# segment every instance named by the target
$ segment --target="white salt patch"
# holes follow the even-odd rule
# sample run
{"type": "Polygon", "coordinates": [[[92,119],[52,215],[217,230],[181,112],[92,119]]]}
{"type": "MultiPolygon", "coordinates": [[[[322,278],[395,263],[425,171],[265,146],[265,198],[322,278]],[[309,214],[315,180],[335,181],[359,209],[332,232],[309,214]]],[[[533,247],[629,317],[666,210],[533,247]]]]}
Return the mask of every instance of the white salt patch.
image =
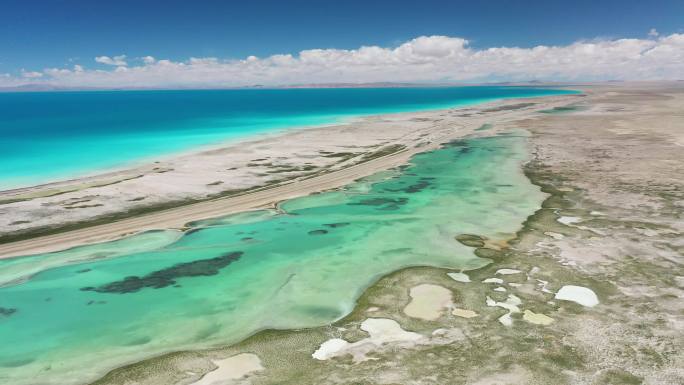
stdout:
{"type": "Polygon", "coordinates": [[[510,269],[504,268],[505,269],[501,269],[497,270],[495,274],[500,275],[508,275],[521,273],[522,271],[514,269],[510,269]]]}
{"type": "Polygon", "coordinates": [[[506,292],[506,289],[503,287],[498,287],[492,290],[495,290],[493,291],[502,292],[506,292]]]}
{"type": "Polygon", "coordinates": [[[511,326],[513,322],[511,315],[513,313],[519,313],[520,311],[518,306],[522,304],[522,301],[516,296],[512,294],[509,294],[507,300],[504,302],[498,302],[492,299],[488,295],[486,298],[486,305],[492,307],[500,307],[508,310],[508,313],[498,318],[499,322],[506,326],[511,326]]]}
{"type": "Polygon", "coordinates": [[[590,215],[595,216],[601,216],[605,215],[604,213],[597,211],[592,211],[591,210],[590,215]]]}
{"type": "Polygon", "coordinates": [[[379,308],[377,307],[371,307],[367,309],[367,312],[375,312],[379,310],[379,308]]]}
{"type": "Polygon", "coordinates": [[[514,283],[512,282],[507,284],[512,287],[519,287],[523,285],[519,283],[514,283]]]}
{"type": "Polygon", "coordinates": [[[488,278],[484,280],[481,282],[485,283],[489,283],[502,284],[504,281],[502,279],[498,278],[488,278]]]}
{"type": "Polygon", "coordinates": [[[366,331],[370,336],[368,339],[376,345],[380,345],[384,343],[403,341],[414,341],[423,337],[420,334],[403,330],[397,322],[391,319],[370,318],[361,323],[361,330],[366,331]]]}
{"type": "Polygon", "coordinates": [[[544,234],[556,240],[560,240],[564,239],[564,235],[559,233],[547,231],[548,232],[544,232],[544,234]]]}
{"type": "Polygon", "coordinates": [[[439,345],[449,344],[455,341],[464,340],[465,336],[461,330],[457,328],[439,328],[432,332],[433,339],[431,339],[430,344],[434,344],[439,345]]]}
{"type": "Polygon", "coordinates": [[[347,348],[350,344],[346,341],[342,339],[337,338],[333,338],[324,342],[312,355],[312,357],[318,360],[326,360],[336,355],[341,351],[347,348]]]}
{"type": "Polygon", "coordinates": [[[457,273],[447,273],[448,276],[454,280],[460,282],[466,283],[471,282],[471,281],[468,275],[464,273],[459,272],[457,273]]]}
{"type": "Polygon", "coordinates": [[[508,310],[512,310],[514,306],[516,310],[519,311],[519,308],[518,310],[517,306],[522,304],[522,302],[520,298],[510,293],[505,303],[508,305],[510,305],[512,307],[508,310]]]}
{"type": "Polygon", "coordinates": [[[545,293],[553,293],[552,291],[548,290],[548,288],[547,287],[549,282],[544,280],[536,279],[539,283],[538,286],[540,286],[540,290],[545,293]]]}
{"type": "Polygon", "coordinates": [[[596,295],[592,290],[585,287],[571,285],[567,285],[562,287],[555,295],[555,299],[564,300],[575,302],[583,306],[592,307],[598,305],[599,301],[596,295]]]}
{"type": "Polygon", "coordinates": [[[352,354],[355,361],[362,361],[366,360],[365,354],[379,347],[384,344],[392,343],[415,342],[424,338],[421,334],[405,331],[401,327],[396,321],[390,319],[372,318],[368,318],[361,324],[360,329],[368,333],[370,336],[354,343],[350,343],[342,339],[334,338],[324,342],[311,356],[318,360],[325,360],[346,354],[352,354]]]}
{"type": "Polygon", "coordinates": [[[227,380],[239,379],[250,373],[264,369],[258,356],[251,353],[243,353],[225,359],[212,361],[218,368],[207,373],[198,381],[191,384],[193,385],[214,385],[225,384],[227,380]]]}
{"type": "Polygon", "coordinates": [[[513,321],[511,317],[511,312],[509,312],[500,317],[499,317],[498,321],[505,326],[511,326],[513,323],[513,321]]]}
{"type": "Polygon", "coordinates": [[[575,223],[577,223],[581,221],[581,218],[577,217],[567,216],[562,216],[558,218],[557,221],[565,225],[571,225],[575,223]]]}

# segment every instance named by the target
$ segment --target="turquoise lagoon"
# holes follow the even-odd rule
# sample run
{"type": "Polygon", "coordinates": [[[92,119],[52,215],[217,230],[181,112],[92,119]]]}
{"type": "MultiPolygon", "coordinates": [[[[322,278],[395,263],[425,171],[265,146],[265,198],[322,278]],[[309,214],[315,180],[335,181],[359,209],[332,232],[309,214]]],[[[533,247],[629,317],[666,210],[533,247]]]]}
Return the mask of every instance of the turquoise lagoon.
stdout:
{"type": "Polygon", "coordinates": [[[474,269],[488,263],[454,240],[455,234],[474,233],[496,238],[511,236],[539,205],[545,195],[522,174],[521,165],[527,158],[526,140],[520,133],[483,138],[473,138],[446,144],[443,148],[414,156],[409,165],[373,175],[339,190],[321,193],[284,202],[278,210],[254,211],[193,223],[187,232],[154,231],[111,242],[42,255],[0,261],[0,384],[79,384],[93,380],[117,366],[169,351],[203,348],[234,343],[264,328],[286,329],[322,325],[338,319],[350,311],[361,292],[381,276],[406,266],[426,265],[460,269],[474,269]]]}
{"type": "Polygon", "coordinates": [[[367,115],[454,107],[507,98],[546,96],[573,92],[568,91],[521,87],[445,87],[437,88],[275,89],[152,91],[37,92],[17,93],[0,93],[0,190],[44,183],[129,166],[135,163],[155,160],[162,156],[234,139],[296,127],[312,126],[336,123],[349,118],[367,115]]]}

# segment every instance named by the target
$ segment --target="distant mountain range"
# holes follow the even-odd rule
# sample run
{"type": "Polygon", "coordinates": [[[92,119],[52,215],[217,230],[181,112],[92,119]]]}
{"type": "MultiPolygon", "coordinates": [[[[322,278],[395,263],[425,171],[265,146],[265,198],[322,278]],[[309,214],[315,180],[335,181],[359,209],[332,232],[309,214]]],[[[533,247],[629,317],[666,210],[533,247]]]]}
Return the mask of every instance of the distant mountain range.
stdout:
{"type": "MultiPolygon", "coordinates": [[[[277,86],[255,85],[236,87],[203,87],[171,88],[174,89],[268,89],[319,88],[390,88],[413,87],[433,87],[476,86],[480,85],[493,86],[567,86],[584,84],[609,83],[621,83],[624,81],[616,80],[612,80],[600,82],[555,82],[532,80],[533,81],[511,82],[475,83],[410,83],[388,82],[356,83],[321,83],[301,84],[283,85],[277,86]]],[[[0,92],[35,92],[58,91],[87,91],[110,90],[161,90],[170,88],[137,87],[124,87],[120,88],[108,87],[70,87],[58,86],[46,83],[34,83],[10,87],[0,87],[0,92]]],[[[677,80],[680,82],[684,80],[677,80]]]]}

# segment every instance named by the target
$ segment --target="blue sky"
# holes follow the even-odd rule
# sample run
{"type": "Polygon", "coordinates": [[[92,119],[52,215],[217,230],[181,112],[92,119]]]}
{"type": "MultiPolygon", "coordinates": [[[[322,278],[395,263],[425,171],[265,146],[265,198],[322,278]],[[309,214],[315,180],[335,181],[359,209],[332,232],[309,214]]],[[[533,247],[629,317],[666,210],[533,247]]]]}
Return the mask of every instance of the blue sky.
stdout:
{"type": "Polygon", "coordinates": [[[393,46],[421,35],[445,35],[467,38],[473,48],[504,46],[564,45],[582,39],[634,37],[644,37],[652,27],[662,34],[680,32],[684,26],[684,0],[658,1],[553,1],[474,1],[371,1],[367,0],[323,1],[185,1],[171,0],[158,1],[136,0],[99,1],[91,0],[3,0],[0,27],[0,72],[14,72],[22,68],[37,70],[48,67],[61,67],[79,63],[90,64],[94,56],[126,54],[130,57],[150,55],[175,60],[200,57],[242,58],[249,55],[264,56],[279,53],[292,53],[311,48],[335,48],[352,49],[364,45],[393,46]]]}
{"type": "Polygon", "coordinates": [[[319,1],[115,0],[0,0],[0,89],[30,85],[75,88],[194,88],[321,83],[376,82],[469,83],[503,81],[549,80],[571,81],[684,79],[684,0],[624,0],[524,1],[520,0],[458,1],[384,1],[356,0],[319,1]]]}

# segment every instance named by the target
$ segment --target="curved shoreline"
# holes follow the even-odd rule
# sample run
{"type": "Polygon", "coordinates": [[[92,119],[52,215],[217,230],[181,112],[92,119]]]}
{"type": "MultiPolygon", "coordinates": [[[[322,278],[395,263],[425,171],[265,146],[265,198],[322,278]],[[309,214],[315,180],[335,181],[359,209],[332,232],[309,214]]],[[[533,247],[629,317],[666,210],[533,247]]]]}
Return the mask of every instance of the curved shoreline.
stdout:
{"type": "MultiPolygon", "coordinates": [[[[349,252],[338,252],[336,260],[348,266],[364,267],[366,272],[372,271],[372,274],[353,274],[362,279],[346,278],[345,282],[355,282],[351,285],[337,282],[331,277],[319,283],[315,276],[326,276],[325,269],[317,268],[317,260],[328,260],[332,258],[316,258],[321,253],[315,245],[319,239],[326,243],[326,238],[309,238],[298,224],[293,224],[294,233],[286,239],[296,239],[295,244],[301,244],[307,240],[295,237],[299,232],[305,238],[312,239],[314,248],[310,255],[309,263],[300,264],[300,269],[287,267],[290,272],[296,272],[298,277],[295,286],[301,287],[303,282],[309,282],[308,287],[313,288],[313,292],[341,293],[331,296],[341,300],[314,300],[304,292],[293,297],[293,286],[283,292],[283,296],[271,296],[272,289],[266,289],[265,294],[270,298],[281,298],[267,306],[252,306],[264,309],[259,312],[264,315],[264,323],[259,322],[260,316],[255,318],[255,326],[279,326],[285,328],[301,326],[314,326],[330,322],[339,316],[347,313],[352,309],[354,301],[360,293],[358,288],[363,288],[379,277],[400,267],[417,263],[456,268],[473,268],[481,265],[481,261],[470,255],[469,251],[453,241],[452,235],[465,230],[497,236],[502,233],[511,234],[516,231],[521,221],[537,208],[543,198],[535,187],[529,184],[520,171],[521,163],[528,159],[528,150],[524,143],[524,135],[505,135],[486,138],[479,138],[460,140],[445,144],[443,149],[417,157],[411,161],[411,165],[398,171],[389,172],[392,177],[383,172],[379,178],[374,177],[357,184],[349,190],[356,199],[350,198],[355,202],[365,202],[370,199],[364,199],[365,194],[374,197],[384,194],[398,201],[409,200],[415,204],[406,206],[408,211],[386,211],[375,203],[362,204],[374,207],[362,208],[358,205],[341,203],[331,214],[330,218],[321,218],[313,212],[312,216],[320,219],[319,225],[305,226],[304,230],[327,227],[324,223],[336,223],[340,221],[356,222],[349,216],[354,212],[361,214],[361,223],[367,223],[373,212],[377,214],[378,224],[385,229],[369,238],[368,248],[362,246],[356,247],[350,245],[358,242],[341,244],[350,246],[349,252]],[[305,309],[304,303],[316,303],[322,309],[327,309],[327,303],[336,303],[331,308],[338,309],[334,317],[322,319],[315,317],[318,321],[300,323],[307,318],[308,311],[301,314],[306,317],[287,317],[282,320],[292,319],[296,322],[278,321],[267,315],[270,309],[281,309],[283,318],[287,314],[295,314],[286,310],[290,305],[279,306],[290,302],[297,309],[305,309]],[[499,212],[502,216],[493,221],[482,218],[475,207],[485,208],[496,211],[501,204],[506,206],[507,210],[499,212]],[[410,230],[402,240],[392,238],[402,228],[410,230]],[[370,250],[368,256],[377,256],[377,261],[373,266],[368,258],[364,257],[364,250],[370,250]],[[410,224],[400,218],[409,213],[416,219],[410,224]],[[477,182],[472,180],[471,169],[476,169],[481,176],[476,178],[477,182]],[[393,250],[403,250],[403,252],[383,253],[382,250],[388,247],[393,250]],[[475,218],[480,218],[482,225],[468,225],[475,218]],[[370,184],[374,182],[384,184],[370,190],[370,184]],[[435,179],[425,185],[419,185],[415,182],[435,179]],[[405,174],[407,179],[395,180],[399,174],[405,174]],[[349,259],[349,255],[359,255],[355,262],[349,259]],[[427,204],[423,197],[429,200],[436,199],[432,204],[427,204]],[[506,186],[498,194],[496,186],[506,186]],[[386,220],[392,222],[395,226],[387,226],[386,220]],[[477,260],[475,263],[465,263],[470,260],[477,260]],[[345,207],[349,207],[352,212],[346,212],[345,207]],[[408,252],[412,247],[416,247],[413,252],[408,252]],[[388,242],[378,242],[383,238],[388,242]],[[423,208],[427,211],[414,211],[423,208]],[[314,277],[313,280],[301,277],[314,277]],[[302,307],[297,306],[301,300],[302,307]],[[338,214],[345,218],[337,218],[338,214]],[[443,209],[434,209],[435,206],[443,209]],[[380,257],[387,254],[386,258],[380,257]],[[308,302],[303,298],[309,298],[308,302]],[[442,244],[444,249],[439,248],[442,244]]],[[[145,359],[144,352],[161,352],[180,348],[211,346],[218,343],[242,339],[243,335],[239,335],[239,330],[251,331],[250,327],[237,329],[237,335],[230,332],[221,334],[203,344],[203,339],[198,340],[199,346],[181,343],[169,345],[166,349],[153,349],[160,344],[150,344],[135,350],[138,354],[122,355],[118,349],[94,351],[93,357],[101,356],[101,362],[113,362],[117,365],[107,365],[106,370],[122,364],[121,359],[126,357],[140,359],[145,359]],[[231,339],[231,334],[237,337],[231,339]]],[[[301,223],[308,223],[306,212],[308,207],[317,207],[322,202],[330,203],[324,196],[320,202],[316,195],[301,201],[292,202],[291,206],[285,205],[285,209],[293,214],[288,221],[300,219],[301,223]]],[[[243,271],[232,275],[223,276],[222,282],[241,281],[241,277],[248,277],[256,275],[268,276],[266,266],[259,265],[257,274],[247,274],[243,271]]],[[[69,280],[58,286],[71,292],[84,286],[85,282],[81,283],[80,273],[74,273],[69,280]]],[[[183,305],[178,303],[172,308],[162,306],[162,298],[159,298],[157,312],[167,313],[182,309],[193,309],[192,303],[183,305]]],[[[74,363],[74,370],[89,360],[84,357],[82,360],[65,353],[63,366],[67,368],[67,363],[74,363]]],[[[267,282],[277,282],[286,278],[281,269],[270,269],[273,273],[267,282]]],[[[327,238],[327,242],[335,242],[334,239],[348,239],[341,231],[348,230],[345,225],[345,230],[330,230],[332,238],[327,238]]],[[[329,267],[337,265],[336,272],[344,276],[354,271],[340,266],[335,262],[321,262],[329,267]]],[[[289,254],[286,250],[288,241],[283,244],[273,243],[274,255],[289,254]]],[[[237,291],[220,289],[217,281],[215,286],[208,287],[209,293],[227,292],[240,296],[237,291]]],[[[134,266],[142,260],[135,255],[127,261],[118,263],[122,266],[134,266]]],[[[302,252],[291,254],[295,261],[299,260],[306,261],[307,257],[301,249],[296,247],[292,251],[298,250],[302,252]]],[[[263,227],[254,237],[267,241],[265,234],[275,234],[275,231],[264,231],[263,227]]],[[[265,261],[268,252],[264,250],[264,254],[251,254],[259,261],[265,261]]],[[[135,299],[120,299],[125,302],[124,306],[134,308],[135,299]]],[[[192,335],[193,326],[187,323],[186,334],[182,333],[178,336],[192,335]]],[[[188,291],[185,297],[191,297],[193,282],[187,282],[188,291]]],[[[10,306],[20,308],[21,303],[8,298],[10,306]]],[[[86,366],[84,373],[93,372],[98,365],[86,366]]],[[[55,350],[53,362],[60,362],[59,350],[55,350]]],[[[56,300],[66,298],[50,292],[46,293],[56,300]]],[[[35,303],[42,307],[42,295],[38,294],[35,303]]],[[[193,252],[187,255],[190,259],[199,257],[199,252],[193,252]]],[[[239,306],[234,320],[240,319],[242,311],[239,306]]],[[[101,270],[94,264],[86,266],[97,272],[101,270]]],[[[200,316],[193,325],[201,325],[204,319],[200,316]]],[[[118,336],[113,327],[106,334],[118,336]]],[[[165,340],[165,333],[151,340],[165,340]]],[[[120,325],[127,325],[126,318],[116,322],[120,325]]],[[[39,320],[34,335],[38,335],[37,330],[42,328],[39,320]]],[[[332,192],[324,195],[340,196],[339,192],[332,192]]],[[[31,314],[32,310],[27,303],[26,314],[31,314]]],[[[100,323],[92,319],[87,323],[95,325],[100,323]]],[[[270,287],[266,282],[262,282],[259,287],[270,287]]],[[[274,218],[275,225],[280,226],[279,218],[274,218]]],[[[360,244],[364,244],[355,234],[352,238],[358,240],[360,244]]],[[[204,245],[197,241],[194,245],[199,248],[204,245]]],[[[250,255],[249,249],[239,249],[245,251],[245,255],[250,255]]],[[[120,339],[116,338],[113,347],[117,346],[120,339]]],[[[28,367],[24,369],[31,372],[34,366],[28,367]]],[[[135,274],[136,269],[132,267],[129,271],[135,274]]],[[[225,222],[229,225],[234,222],[229,219],[225,222]]],[[[225,237],[220,237],[223,242],[229,241],[225,237]]],[[[205,224],[196,224],[201,228],[205,228],[205,224]]],[[[103,339],[102,347],[106,346],[106,339],[103,339]]],[[[197,311],[189,310],[191,314],[198,314],[197,311]]],[[[211,228],[213,223],[206,223],[207,227],[211,228]]],[[[122,272],[122,277],[132,273],[122,272]]],[[[165,295],[175,296],[164,290],[165,295]]],[[[157,324],[148,320],[147,325],[157,324]]],[[[145,330],[146,326],[142,325],[139,330],[145,330]]],[[[59,372],[54,372],[53,376],[57,377],[59,372]]],[[[27,285],[23,290],[31,290],[27,285]]],[[[120,301],[112,299],[109,303],[120,301]]],[[[101,375],[105,370],[95,373],[101,375]]],[[[175,328],[169,332],[175,334],[175,328]]],[[[84,303],[91,297],[84,298],[84,303]]],[[[187,337],[180,337],[179,342],[187,337]]],[[[50,259],[50,255],[42,258],[50,259]]],[[[261,303],[267,302],[265,297],[261,303]]],[[[316,310],[315,314],[323,314],[316,310]]],[[[229,326],[226,330],[234,330],[229,326]]],[[[364,229],[363,234],[369,234],[364,229]]],[[[89,318],[84,314],[84,320],[89,318]]],[[[282,242],[282,235],[278,238],[282,242]]],[[[33,346],[30,342],[26,346],[33,346]]]]}
{"type": "MultiPolygon", "coordinates": [[[[316,129],[298,130],[300,134],[305,131],[334,137],[335,133],[351,128],[358,130],[368,129],[377,120],[385,120],[381,124],[404,124],[417,127],[412,135],[397,138],[365,151],[354,158],[319,168],[314,172],[273,181],[233,193],[229,191],[207,199],[168,202],[163,205],[123,208],[109,216],[105,215],[63,225],[9,233],[0,236],[0,259],[61,250],[80,245],[106,241],[149,230],[164,228],[182,228],[190,222],[273,205],[280,201],[340,187],[357,179],[404,163],[414,154],[435,148],[444,142],[473,133],[478,128],[485,124],[501,125],[511,121],[533,117],[537,111],[565,105],[577,98],[577,94],[562,95],[517,99],[506,99],[493,102],[447,110],[375,116],[366,118],[360,123],[316,129]],[[467,114],[454,115],[467,110],[467,114]],[[521,104],[518,99],[527,102],[521,104]]],[[[295,134],[284,134],[277,140],[281,140],[295,134]]]]}
{"type": "MultiPolygon", "coordinates": [[[[173,363],[177,359],[181,361],[193,356],[206,356],[218,351],[248,351],[252,354],[250,349],[246,350],[242,347],[257,344],[262,341],[279,341],[282,336],[286,338],[293,334],[299,335],[310,334],[316,337],[325,333],[332,327],[342,329],[351,324],[357,324],[368,318],[374,307],[371,298],[386,290],[382,283],[386,281],[406,280],[405,276],[414,276],[419,279],[454,283],[448,277],[448,273],[455,273],[456,269],[418,264],[413,266],[406,266],[375,278],[359,291],[352,309],[345,315],[327,325],[298,329],[278,329],[268,328],[259,330],[237,342],[203,349],[173,351],[128,364],[112,370],[89,385],[117,385],[128,379],[140,376],[149,376],[160,375],[158,368],[173,363]]],[[[469,274],[495,269],[510,254],[515,252],[509,246],[520,242],[527,233],[539,232],[535,227],[540,213],[549,210],[545,207],[551,202],[563,200],[568,193],[558,190],[548,183],[547,176],[537,176],[537,173],[544,174],[535,163],[534,158],[521,165],[522,171],[532,184],[538,187],[546,196],[539,208],[529,215],[512,238],[492,240],[492,244],[486,244],[478,247],[470,245],[465,242],[457,241],[472,248],[473,253],[484,261],[482,267],[458,271],[469,274]],[[494,244],[504,244],[503,248],[497,248],[494,244]]]]}

